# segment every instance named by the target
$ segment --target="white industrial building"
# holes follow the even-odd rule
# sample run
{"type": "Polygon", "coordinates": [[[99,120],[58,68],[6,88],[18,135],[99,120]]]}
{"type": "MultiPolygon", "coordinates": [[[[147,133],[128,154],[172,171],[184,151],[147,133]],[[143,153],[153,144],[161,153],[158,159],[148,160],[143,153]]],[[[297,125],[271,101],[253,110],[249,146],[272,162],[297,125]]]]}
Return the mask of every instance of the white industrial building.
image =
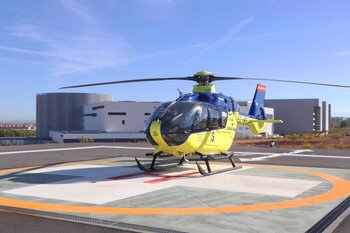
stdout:
{"type": "Polygon", "coordinates": [[[94,142],[105,142],[128,141],[146,140],[144,132],[144,124],[151,112],[161,104],[161,102],[146,102],[124,101],[105,101],[92,104],[84,105],[82,118],[83,126],[83,131],[50,131],[50,136],[52,140],[59,143],[70,142],[74,142],[86,139],[93,139],[94,142]]]}
{"type": "Polygon", "coordinates": [[[85,131],[89,131],[114,132],[143,132],[144,128],[144,124],[151,112],[159,106],[162,102],[145,102],[123,101],[107,101],[88,105],[84,105],[83,123],[85,131]]]}
{"type": "MultiPolygon", "coordinates": [[[[37,100],[37,125],[42,125],[41,133],[39,137],[49,136],[54,142],[74,142],[85,139],[92,139],[96,142],[117,141],[136,141],[145,139],[144,130],[144,124],[153,110],[159,106],[161,102],[112,101],[112,96],[86,93],[47,93],[38,95],[37,100]]],[[[285,122],[281,124],[267,124],[262,134],[268,136],[275,134],[290,134],[313,133],[328,132],[330,125],[331,109],[331,105],[326,102],[319,99],[275,99],[273,100],[265,100],[265,110],[268,119],[279,119],[285,122]]],[[[239,125],[236,133],[236,137],[250,137],[254,136],[246,125],[239,125]]],[[[239,101],[240,111],[244,113],[248,113],[251,105],[251,101],[239,101]]]]}
{"type": "MultiPolygon", "coordinates": [[[[153,110],[157,108],[162,102],[145,102],[123,101],[104,101],[83,106],[83,113],[82,117],[83,127],[83,131],[50,131],[50,136],[53,141],[61,143],[66,142],[72,142],[87,139],[92,139],[96,142],[103,141],[125,141],[145,139],[144,130],[144,124],[153,110]]],[[[236,137],[250,137],[254,136],[248,127],[239,125],[236,133],[236,137]]],[[[240,103],[242,112],[248,113],[252,101],[245,101],[240,103]]],[[[273,129],[272,124],[268,124],[262,133],[268,136],[273,135],[273,129]]],[[[265,110],[269,119],[273,119],[273,109],[267,107],[265,110]]]]}
{"type": "MultiPolygon", "coordinates": [[[[108,133],[117,132],[128,133],[143,132],[144,128],[144,124],[151,112],[161,104],[161,102],[144,102],[122,101],[119,102],[109,101],[102,102],[84,106],[84,131],[91,131],[110,132],[108,133]]],[[[254,135],[248,126],[239,125],[236,133],[236,137],[253,137],[254,135]]],[[[240,101],[240,112],[248,113],[252,102],[250,101],[240,101]]],[[[273,127],[271,123],[268,123],[262,133],[268,136],[273,135],[273,127]]],[[[268,119],[274,119],[274,110],[271,108],[265,108],[268,119]]]]}
{"type": "MultiPolygon", "coordinates": [[[[247,125],[238,125],[236,133],[236,138],[241,138],[252,137],[257,136],[253,134],[250,129],[247,125]]],[[[238,101],[238,102],[240,106],[240,111],[244,113],[248,113],[250,109],[252,102],[253,101],[238,101]]],[[[272,136],[274,133],[274,127],[272,123],[267,123],[265,128],[262,132],[262,135],[267,136],[272,136]]],[[[272,108],[265,107],[265,112],[268,120],[269,119],[274,119],[274,109],[272,108]]]]}

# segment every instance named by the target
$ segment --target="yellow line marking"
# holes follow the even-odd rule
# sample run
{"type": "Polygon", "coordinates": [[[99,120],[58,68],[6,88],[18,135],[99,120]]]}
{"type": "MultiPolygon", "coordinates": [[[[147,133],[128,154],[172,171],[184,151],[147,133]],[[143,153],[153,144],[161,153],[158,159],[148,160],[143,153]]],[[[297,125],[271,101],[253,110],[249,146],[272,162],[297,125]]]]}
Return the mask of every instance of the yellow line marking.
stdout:
{"type": "Polygon", "coordinates": [[[47,203],[35,202],[5,198],[0,198],[0,205],[14,207],[39,210],[44,211],[52,211],[76,213],[110,214],[143,214],[147,215],[154,214],[209,214],[228,213],[239,212],[258,211],[291,208],[300,207],[324,203],[332,201],[350,195],[350,183],[346,180],[329,174],[297,168],[267,165],[263,165],[249,164],[249,166],[256,166],[275,169],[291,171],[308,174],[314,176],[319,177],[332,183],[333,187],[332,189],[324,193],[317,195],[305,198],[272,203],[265,203],[248,205],[232,206],[193,208],[125,208],[111,207],[91,206],[69,205],[47,203]]]}

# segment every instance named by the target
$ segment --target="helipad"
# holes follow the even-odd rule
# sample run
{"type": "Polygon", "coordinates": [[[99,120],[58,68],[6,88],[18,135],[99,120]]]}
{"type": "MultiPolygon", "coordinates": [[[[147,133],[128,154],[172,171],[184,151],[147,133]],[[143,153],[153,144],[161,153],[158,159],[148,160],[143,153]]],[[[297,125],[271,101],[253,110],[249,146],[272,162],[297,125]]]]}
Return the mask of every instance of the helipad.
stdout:
{"type": "MultiPolygon", "coordinates": [[[[348,181],[350,174],[349,170],[290,167],[254,164],[243,164],[243,169],[206,177],[200,176],[193,164],[188,166],[145,173],[139,170],[130,158],[120,158],[60,164],[52,166],[23,168],[0,171],[0,205],[5,206],[96,218],[112,221],[122,221],[126,223],[139,224],[152,227],[159,227],[178,231],[225,232],[229,230],[233,232],[260,232],[267,229],[271,232],[303,232],[308,229],[350,194],[350,185],[348,181]]],[[[214,170],[228,165],[220,163],[213,165],[214,170]]]]}

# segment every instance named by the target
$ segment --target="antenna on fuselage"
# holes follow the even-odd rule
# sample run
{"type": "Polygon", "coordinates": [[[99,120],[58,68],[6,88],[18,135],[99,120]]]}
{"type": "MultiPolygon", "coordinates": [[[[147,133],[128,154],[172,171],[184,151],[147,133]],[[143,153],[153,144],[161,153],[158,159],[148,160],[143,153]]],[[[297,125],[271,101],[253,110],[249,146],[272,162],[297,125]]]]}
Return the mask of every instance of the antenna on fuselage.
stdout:
{"type": "Polygon", "coordinates": [[[179,97],[183,96],[184,95],[182,91],[181,93],[181,91],[178,87],[177,89],[179,93],[179,97]]]}

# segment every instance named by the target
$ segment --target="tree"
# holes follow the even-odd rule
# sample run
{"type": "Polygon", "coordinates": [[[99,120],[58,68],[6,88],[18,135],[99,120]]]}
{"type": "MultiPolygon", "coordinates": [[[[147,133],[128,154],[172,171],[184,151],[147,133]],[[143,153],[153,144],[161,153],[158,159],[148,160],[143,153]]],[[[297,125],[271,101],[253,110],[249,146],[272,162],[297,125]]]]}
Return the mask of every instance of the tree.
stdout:
{"type": "Polygon", "coordinates": [[[348,127],[348,122],[346,120],[342,120],[344,121],[341,121],[340,126],[341,128],[345,128],[348,127]]]}

